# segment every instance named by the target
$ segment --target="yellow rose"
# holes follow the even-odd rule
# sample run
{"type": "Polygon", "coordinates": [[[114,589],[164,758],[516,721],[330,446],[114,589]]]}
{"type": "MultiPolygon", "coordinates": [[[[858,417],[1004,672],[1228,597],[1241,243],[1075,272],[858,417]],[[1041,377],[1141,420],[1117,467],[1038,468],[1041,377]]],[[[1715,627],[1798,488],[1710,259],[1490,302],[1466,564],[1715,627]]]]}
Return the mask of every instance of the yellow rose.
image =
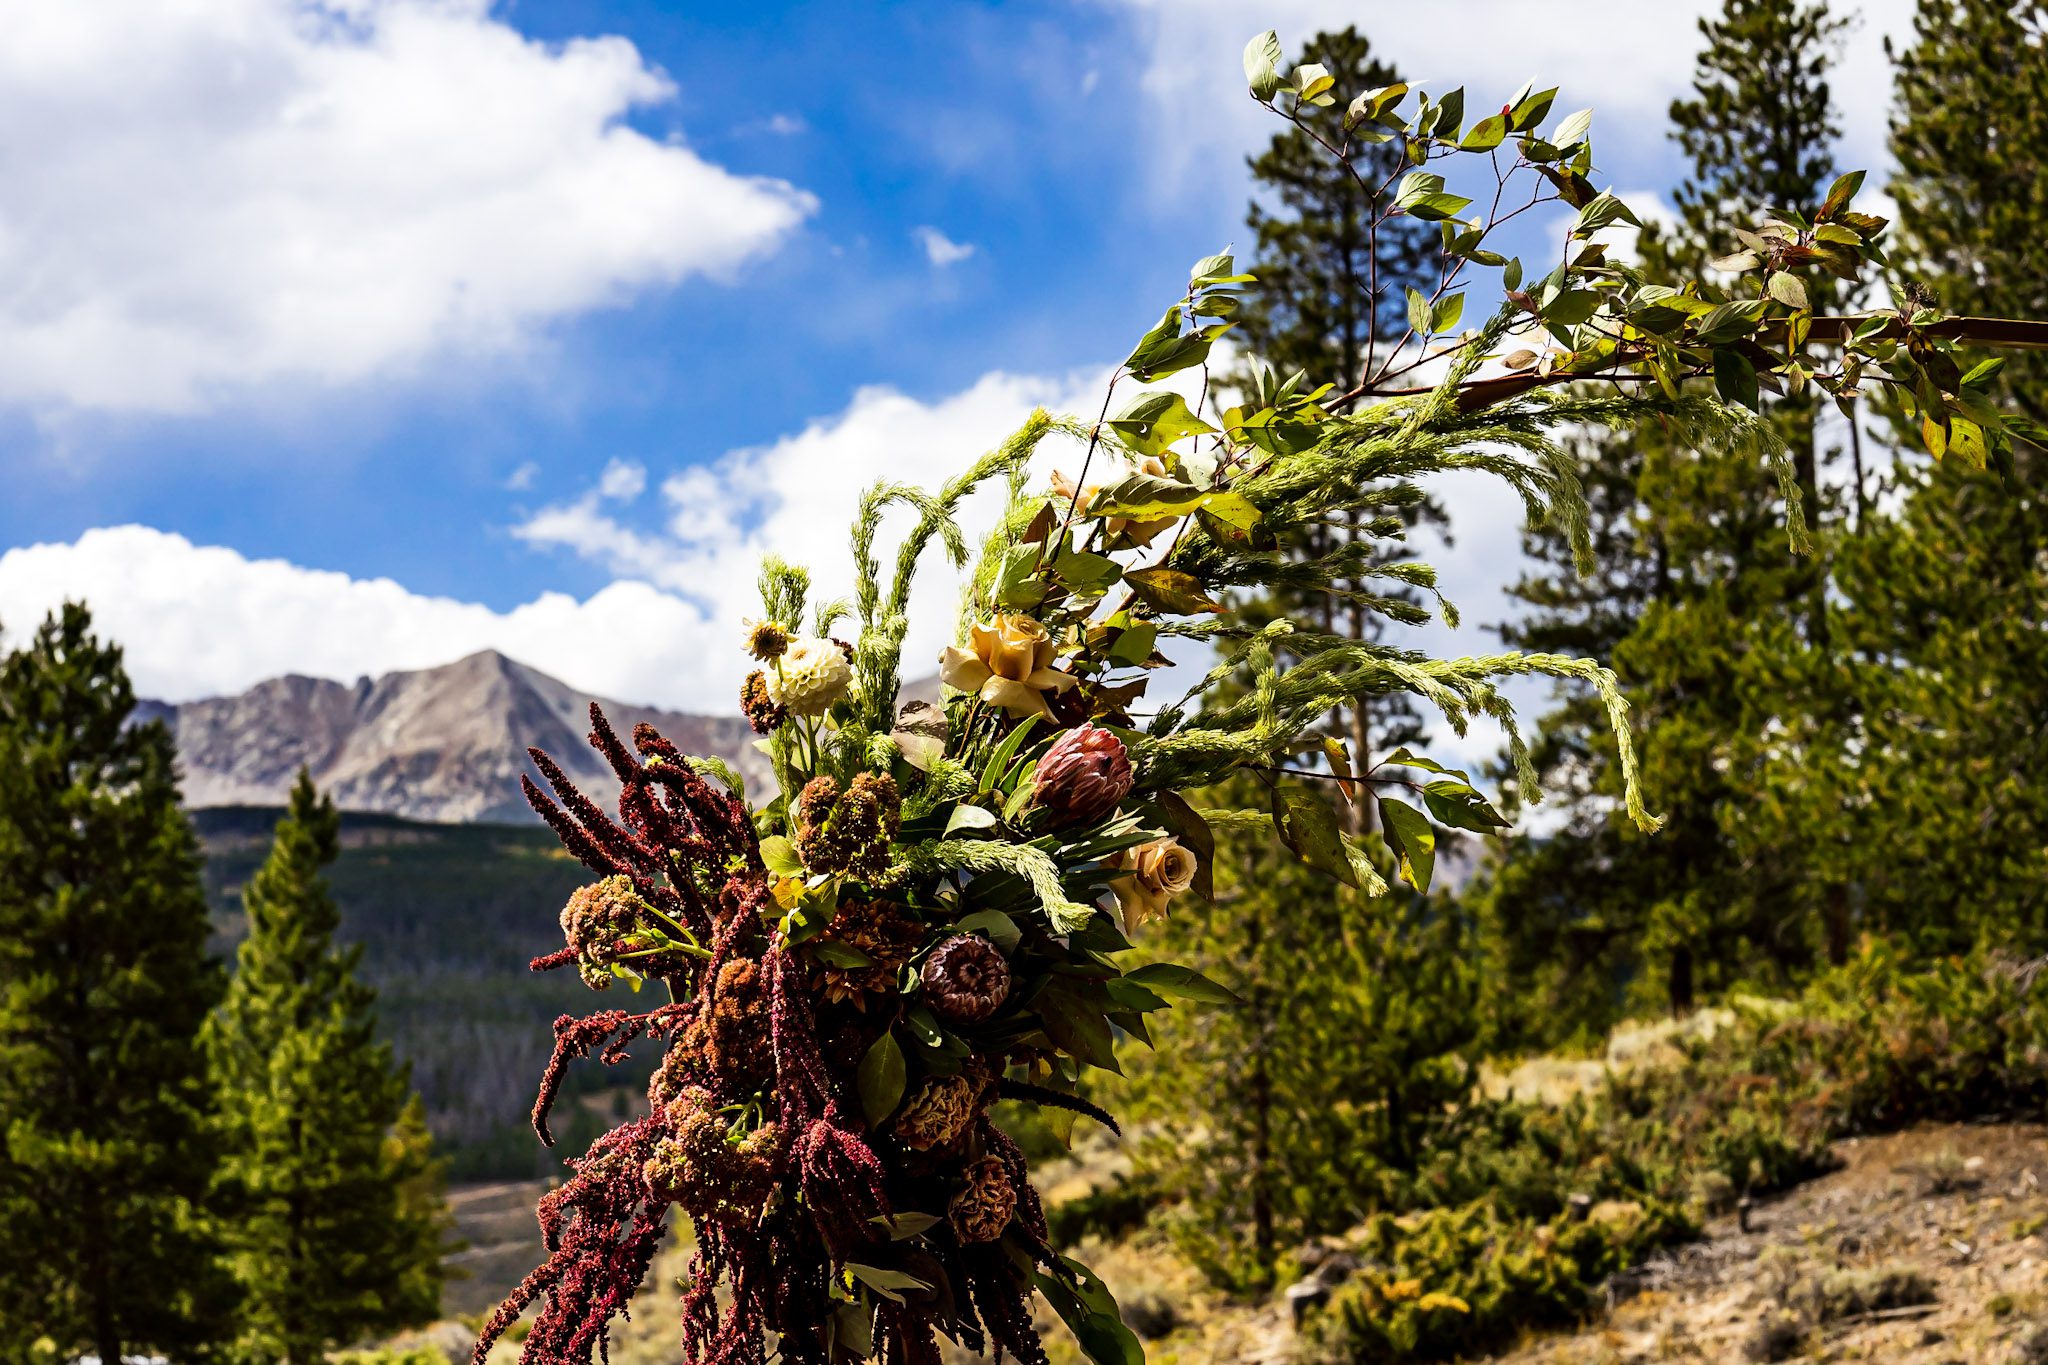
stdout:
{"type": "Polygon", "coordinates": [[[1024,615],[998,614],[991,623],[975,625],[970,632],[970,650],[951,645],[941,653],[941,681],[961,691],[972,692],[1014,716],[1039,715],[1052,718],[1043,694],[1048,690],[1062,692],[1076,685],[1077,679],[1052,667],[1056,645],[1040,623],[1024,615]]]}
{"type": "Polygon", "coordinates": [[[1117,901],[1128,933],[1148,923],[1165,917],[1168,902],[1191,885],[1199,865],[1195,854],[1169,836],[1124,850],[1117,864],[1127,874],[1110,882],[1110,888],[1117,901]]]}

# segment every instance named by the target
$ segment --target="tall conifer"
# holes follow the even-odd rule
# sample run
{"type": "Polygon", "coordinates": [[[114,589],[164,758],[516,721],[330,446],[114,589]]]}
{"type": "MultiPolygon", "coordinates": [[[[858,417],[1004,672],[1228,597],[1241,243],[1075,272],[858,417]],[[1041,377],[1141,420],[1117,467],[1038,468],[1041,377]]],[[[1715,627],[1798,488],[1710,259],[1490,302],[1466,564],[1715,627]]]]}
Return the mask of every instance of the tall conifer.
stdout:
{"type": "MultiPolygon", "coordinates": [[[[1644,430],[1585,443],[1578,451],[1593,510],[1597,572],[1580,578],[1555,532],[1533,531],[1526,540],[1539,565],[1514,591],[1531,609],[1503,632],[1512,646],[1612,657],[1641,727],[1655,737],[1644,751],[1644,790],[1669,824],[1644,837],[1617,812],[1618,770],[1584,697],[1571,697],[1536,742],[1546,793],[1565,808],[1563,827],[1517,846],[1488,891],[1492,949],[1509,997],[1500,1014],[1500,1043],[1527,1044],[1601,1033],[1627,1002],[1687,1009],[1698,995],[1750,979],[1782,980],[1821,953],[1847,950],[1844,887],[1797,860],[1761,855],[1752,815],[1783,737],[1775,732],[1789,690],[1815,726],[1840,706],[1824,576],[1834,521],[1811,395],[1764,396],[1786,445],[1814,552],[1790,554],[1784,505],[1773,477],[1749,452],[1700,451],[1644,430]]],[[[1672,105],[1673,137],[1691,161],[1672,227],[1644,232],[1642,256],[1696,270],[1734,246],[1713,236],[1717,224],[1754,217],[1762,208],[1813,206],[1831,185],[1835,116],[1826,73],[1842,22],[1814,0],[1727,0],[1719,17],[1705,20],[1692,95],[1672,105]]],[[[1778,855],[1793,832],[1771,825],[1778,855]]]]}
{"type": "Polygon", "coordinates": [[[220,991],[220,969],[205,951],[209,929],[196,840],[178,804],[172,737],[161,722],[129,725],[134,699],[118,649],[93,637],[86,608],[72,603],[46,621],[26,645],[0,660],[0,1305],[0,1359],[30,1360],[54,1347],[59,1359],[95,1352],[103,1362],[159,1352],[181,1361],[207,1360],[227,1334],[227,1286],[200,1211],[217,1167],[201,1028],[220,991]]]}
{"type": "Polygon", "coordinates": [[[243,890],[248,932],[238,951],[237,969],[207,1040],[226,1103],[227,1148],[221,1201],[231,1215],[232,1266],[244,1289],[243,1348],[253,1359],[309,1365],[334,1346],[432,1317],[438,1307],[442,1217],[431,1190],[437,1180],[403,1069],[374,1035],[374,992],[355,975],[360,949],[336,946],[339,914],[323,872],[338,854],[339,815],[302,770],[266,861],[243,890]]]}

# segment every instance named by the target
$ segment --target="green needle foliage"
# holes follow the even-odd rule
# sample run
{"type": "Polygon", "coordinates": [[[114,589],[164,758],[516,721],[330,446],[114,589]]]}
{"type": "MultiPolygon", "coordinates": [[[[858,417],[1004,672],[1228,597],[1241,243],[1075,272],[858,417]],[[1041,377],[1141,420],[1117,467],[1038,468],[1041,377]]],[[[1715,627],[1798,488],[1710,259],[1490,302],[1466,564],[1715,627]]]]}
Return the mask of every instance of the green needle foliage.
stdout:
{"type": "MultiPolygon", "coordinates": [[[[1949,458],[1931,467],[1902,463],[1891,478],[1897,511],[1845,549],[1838,581],[1843,621],[1855,653],[1859,716],[1824,760],[1833,785],[1833,811],[1787,812],[1834,831],[1819,847],[1854,885],[1864,925],[1928,953],[1949,953],[1979,942],[2037,951],[2048,941],[2048,787],[2039,780],[2048,756],[2042,697],[2048,678],[2047,506],[2042,446],[2022,441],[1998,474],[1949,458]]],[[[1973,0],[1929,0],[1918,7],[1913,44],[1899,52],[1898,100],[1892,139],[1899,172],[1891,187],[1901,211],[1899,251],[1917,281],[1959,313],[2039,316],[2048,303],[2039,263],[2048,246],[2048,58],[2044,7],[1973,0]]],[[[2038,423],[2048,418],[2048,364],[2023,351],[1982,374],[1981,392],[2038,423]]],[[[1920,439],[1919,422],[1908,419],[1899,433],[1906,444],[1920,439]]]]}
{"type": "Polygon", "coordinates": [[[172,739],[162,723],[126,725],[135,702],[117,648],[95,639],[84,607],[65,607],[0,664],[0,982],[0,1299],[0,1359],[62,1361],[90,1351],[109,1361],[160,1352],[182,1361],[207,1360],[226,1336],[231,1285],[215,1271],[216,1249],[200,1212],[217,1164],[200,1027],[220,992],[220,969],[205,953],[208,925],[196,841],[178,805],[172,739]]]}
{"type": "Polygon", "coordinates": [[[444,1222],[421,1112],[402,1069],[375,1036],[374,992],[355,977],[359,949],[334,944],[340,916],[323,874],[338,853],[339,815],[302,770],[269,856],[243,892],[248,924],[232,983],[208,1034],[209,1050],[224,1099],[223,1129],[228,1141],[219,1199],[228,1217],[231,1263],[245,1293],[240,1347],[247,1360],[301,1365],[322,1360],[329,1348],[432,1318],[438,1307],[444,1222]]]}
{"type": "MultiPolygon", "coordinates": [[[[1512,1047],[1598,1037],[1628,1007],[1689,1008],[1696,996],[1748,980],[1782,984],[1825,949],[1838,958],[1848,947],[1841,883],[1799,875],[1807,863],[1763,853],[1751,818],[1759,801],[1774,799],[1766,775],[1802,785],[1801,772],[1774,764],[1773,733],[1789,697],[1798,696],[1809,725],[1828,725],[1842,703],[1826,606],[1826,566],[1840,526],[1820,479],[1815,399],[1810,389],[1769,398],[1763,416],[1788,455],[1791,479],[1772,482],[1750,457],[1650,426],[1588,437],[1571,448],[1576,474],[1587,495],[1596,572],[1581,574],[1576,549],[1554,531],[1536,529],[1525,542],[1540,566],[1513,589],[1530,610],[1503,632],[1512,646],[1611,658],[1637,724],[1655,738],[1642,759],[1646,801],[1671,821],[1652,838],[1620,815],[1621,755],[1594,724],[1599,702],[1589,689],[1573,690],[1533,746],[1542,792],[1562,797],[1563,823],[1546,838],[1519,841],[1485,893],[1497,987],[1495,1043],[1512,1047]],[[1808,554],[1790,554],[1785,527],[1803,521],[1813,529],[1808,554]]],[[[1811,0],[1729,0],[1718,19],[1705,21],[1693,96],[1673,104],[1674,138],[1692,162],[1675,229],[1645,231],[1638,247],[1645,262],[1678,274],[1700,271],[1732,245],[1723,226],[1731,216],[1819,199],[1830,187],[1829,144],[1836,129],[1826,69],[1841,22],[1811,0]]],[[[1823,312],[1842,292],[1818,271],[1802,286],[1810,304],[1823,312]]]]}

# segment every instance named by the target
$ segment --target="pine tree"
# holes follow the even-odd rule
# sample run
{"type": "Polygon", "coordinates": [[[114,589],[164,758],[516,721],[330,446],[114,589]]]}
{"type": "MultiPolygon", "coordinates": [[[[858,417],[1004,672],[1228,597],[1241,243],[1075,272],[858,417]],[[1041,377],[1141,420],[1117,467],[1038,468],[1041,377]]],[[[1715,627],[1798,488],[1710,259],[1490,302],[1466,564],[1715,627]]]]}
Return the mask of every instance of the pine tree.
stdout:
{"type": "MultiPolygon", "coordinates": [[[[1281,375],[1302,372],[1312,384],[1330,383],[1345,390],[1394,360],[1407,331],[1407,290],[1430,290],[1438,243],[1433,225],[1404,216],[1371,227],[1387,196],[1368,195],[1359,185],[1387,185],[1403,164],[1398,142],[1356,148],[1351,171],[1339,164],[1308,133],[1290,126],[1248,163],[1254,184],[1271,202],[1252,201],[1246,219],[1256,239],[1256,256],[1246,269],[1258,279],[1237,320],[1248,351],[1281,375]]],[[[1416,591],[1377,575],[1401,554],[1399,537],[1424,524],[1443,532],[1449,523],[1439,503],[1390,488],[1380,519],[1315,530],[1301,548],[1306,555],[1325,555],[1340,538],[1368,546],[1351,591],[1400,606],[1412,621],[1425,620],[1416,591]]],[[[1350,747],[1354,761],[1369,765],[1372,755],[1418,742],[1424,733],[1413,700],[1403,695],[1349,708],[1333,717],[1331,733],[1350,747]]],[[[1362,91],[1395,84],[1400,78],[1354,26],[1310,38],[1301,60],[1322,64],[1344,89],[1362,91]]],[[[1386,621],[1362,599],[1341,608],[1320,592],[1280,595],[1280,611],[1320,613],[1327,632],[1378,639],[1386,621]]],[[[1307,110],[1302,115],[1327,139],[1342,143],[1341,110],[1307,110]]],[[[1362,828],[1369,802],[1349,811],[1355,830],[1362,828]]]]}
{"type": "Polygon", "coordinates": [[[1158,927],[1147,943],[1174,960],[1200,964],[1241,998],[1241,1005],[1161,1021],[1154,1053],[1134,1076],[1139,1111],[1154,1129],[1144,1157],[1186,1199],[1185,1216],[1173,1229],[1183,1251],[1215,1282],[1238,1289],[1270,1285],[1279,1253],[1317,1235],[1340,1232],[1379,1210],[1410,1206],[1414,1171],[1456,1119],[1457,1106],[1472,1093],[1473,1071],[1463,1054],[1476,1040],[1478,992],[1468,929],[1455,904],[1398,888],[1389,898],[1369,899],[1301,868],[1296,857],[1263,834],[1227,838],[1217,857],[1217,905],[1206,911],[1191,907],[1158,927]]]}
{"type": "MultiPolygon", "coordinates": [[[[1695,450],[1647,432],[1585,443],[1578,452],[1593,506],[1597,571],[1580,579],[1555,533],[1535,531],[1525,541],[1540,565],[1514,591],[1532,609],[1502,632],[1511,646],[1612,657],[1642,729],[1655,737],[1644,752],[1644,790],[1670,823],[1647,838],[1617,814],[1618,772],[1585,696],[1572,697],[1545,725],[1536,747],[1546,793],[1565,808],[1563,828],[1519,844],[1486,891],[1490,951],[1505,989],[1496,1020],[1497,1044],[1521,1045],[1600,1035],[1629,1004],[1688,1009],[1696,997],[1754,977],[1781,982],[1819,951],[1846,952],[1844,885],[1783,854],[1806,833],[1775,826],[1768,857],[1749,818],[1771,765],[1788,693],[1815,727],[1829,728],[1842,704],[1827,607],[1827,548],[1837,528],[1821,478],[1815,406],[1809,395],[1775,397],[1769,409],[1786,442],[1815,553],[1801,558],[1787,552],[1786,509],[1767,470],[1737,454],[1695,450]]],[[[1673,228],[1643,233],[1644,259],[1696,269],[1733,245],[1715,238],[1716,224],[1771,206],[1812,205],[1833,179],[1827,149],[1835,131],[1826,67],[1842,22],[1809,0],[1728,0],[1719,18],[1700,22],[1704,42],[1691,97],[1673,104],[1674,138],[1692,162],[1673,228]]]]}
{"type": "MultiPolygon", "coordinates": [[[[1459,1053],[1475,1036],[1474,982],[1450,911],[1405,891],[1376,902],[1350,891],[1262,834],[1230,839],[1215,908],[1163,927],[1160,949],[1227,982],[1245,1002],[1226,1013],[1167,1022],[1156,1062],[1140,1079],[1167,1136],[1151,1152],[1174,1185],[1192,1190],[1182,1244],[1214,1280],[1238,1286],[1268,1283],[1280,1248],[1346,1226],[1393,1199],[1452,1104],[1470,1092],[1470,1070],[1459,1053]]],[[[1248,210],[1257,257],[1245,268],[1258,279],[1240,318],[1248,349],[1269,369],[1347,388],[1406,357],[1409,288],[1431,289],[1439,235],[1432,225],[1402,216],[1369,228],[1383,202],[1363,189],[1399,178],[1399,144],[1357,145],[1350,171],[1305,131],[1288,127],[1249,166],[1266,199],[1248,210]]],[[[1350,546],[1358,556],[1338,602],[1325,589],[1282,589],[1244,615],[1258,625],[1271,613],[1316,620],[1325,633],[1377,641],[1387,620],[1427,620],[1417,592],[1385,572],[1407,557],[1401,539],[1419,525],[1444,526],[1443,510],[1405,482],[1377,490],[1372,514],[1307,532],[1291,549],[1310,559],[1350,546]]],[[[1424,737],[1420,714],[1405,694],[1337,710],[1327,733],[1359,766],[1424,737]]],[[[1399,81],[1355,27],[1310,38],[1301,60],[1322,64],[1345,90],[1364,91],[1399,81]]],[[[1341,109],[1302,111],[1325,139],[1342,145],[1341,109]]],[[[1370,800],[1339,805],[1337,816],[1355,835],[1369,830],[1370,800]]],[[[1272,799],[1265,787],[1252,783],[1218,803],[1257,806],[1272,799]]]]}
{"type": "Polygon", "coordinates": [[[196,839],[178,805],[172,738],[161,722],[128,725],[135,701],[117,649],[94,638],[86,608],[71,603],[47,620],[26,645],[0,660],[0,986],[0,1327],[0,1359],[29,1360],[39,1338],[64,1358],[91,1351],[109,1363],[140,1352],[204,1361],[228,1335],[229,1289],[202,1211],[217,1162],[200,1029],[220,990],[220,968],[205,952],[209,928],[196,839]]]}
{"type": "Polygon", "coordinates": [[[302,770],[266,861],[243,890],[248,929],[225,1000],[208,1034],[209,1051],[227,1104],[223,1205],[232,1212],[231,1261],[245,1292],[242,1345],[250,1359],[302,1365],[321,1360],[329,1347],[433,1317],[438,1306],[443,1225],[436,1188],[439,1179],[403,1069],[374,1035],[374,992],[355,976],[360,949],[336,947],[339,916],[322,871],[338,855],[339,815],[302,770]]]}
{"type": "MultiPolygon", "coordinates": [[[[1983,941],[2034,953],[2048,945],[2048,787],[2038,779],[2048,757],[2043,695],[2048,686],[2048,499],[2041,491],[2048,460],[2039,444],[2016,443],[2008,471],[1973,470],[1963,459],[1902,463],[1893,474],[1898,509],[1850,548],[1837,581],[1867,700],[1844,772],[1842,804],[1855,814],[1856,883],[1867,926],[1931,953],[1950,953],[1983,941]]],[[[2039,264],[2048,242],[2048,6],[1975,0],[1922,0],[1912,45],[1898,53],[1898,94],[1892,140],[1899,170],[1891,188],[1900,212],[1894,257],[1914,283],[1957,312],[2037,318],[2048,304],[2039,264]]],[[[2022,351],[2008,356],[1992,384],[1995,400],[2040,422],[2048,419],[2048,363],[2022,351]]],[[[1902,446],[1920,442],[1919,423],[1909,417],[1899,426],[1902,446]]]]}

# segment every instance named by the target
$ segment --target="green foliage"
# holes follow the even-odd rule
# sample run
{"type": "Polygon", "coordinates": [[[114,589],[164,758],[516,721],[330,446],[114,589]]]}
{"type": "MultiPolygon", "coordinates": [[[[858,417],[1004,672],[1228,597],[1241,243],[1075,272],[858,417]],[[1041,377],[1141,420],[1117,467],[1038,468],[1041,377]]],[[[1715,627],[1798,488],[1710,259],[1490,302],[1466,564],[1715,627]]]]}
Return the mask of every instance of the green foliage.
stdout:
{"type": "Polygon", "coordinates": [[[1420,1158],[1452,1133],[1446,1119],[1471,1091],[1471,1071],[1458,1052],[1472,1041],[1476,984],[1457,908],[1405,892],[1371,901],[1306,866],[1264,834],[1243,831],[1222,840],[1215,908],[1174,917],[1150,946],[1209,970],[1243,1002],[1227,1009],[1163,1016],[1134,1087],[1137,1109],[1153,1126],[1141,1160],[1164,1188],[1189,1192],[1171,1224],[1179,1248],[1218,1283],[1241,1288],[1270,1283],[1277,1253],[1312,1236],[1341,1230],[1401,1198],[1420,1158]]]}
{"type": "MultiPolygon", "coordinates": [[[[1795,1002],[1747,1009],[1732,1028],[1689,1046],[1679,1063],[1610,1077],[1604,1089],[1557,1108],[1489,1103],[1472,1105],[1457,1119],[1458,1141],[1445,1144],[1409,1190],[1410,1215],[1374,1217],[1353,1240],[1372,1268],[1338,1294],[1307,1335],[1310,1360],[1367,1362],[1448,1359],[1502,1346],[1530,1327],[1571,1324],[1595,1308],[1602,1280],[1696,1230],[1702,1192],[1722,1183],[1744,1193],[1769,1193],[1828,1169],[1833,1139],[1933,1120],[2034,1113],[2048,1100],[2048,1000],[2036,988],[2034,967],[1990,952],[1911,969],[1896,953],[1872,949],[1819,976],[1795,1002]],[[1571,1216],[1567,1200],[1574,1193],[1594,1202],[1583,1221],[1571,1216]]],[[[1824,1281],[1814,1289],[1827,1304],[1911,1290],[1881,1279],[1824,1281]]]]}
{"type": "MultiPolygon", "coordinates": [[[[527,1179],[561,1174],[560,1156],[533,1143],[526,1089],[547,1061],[551,1021],[577,1004],[583,992],[575,980],[527,972],[526,963],[559,944],[559,909],[584,878],[543,826],[432,825],[372,813],[343,812],[338,857],[324,875],[340,917],[335,941],[362,950],[356,975],[376,991],[378,1032],[409,1071],[452,1181],[527,1179]]],[[[213,807],[192,813],[206,850],[205,880],[218,942],[233,947],[247,931],[241,893],[268,856],[280,810],[213,807]]],[[[574,1101],[614,1082],[643,1090],[652,1062],[641,1056],[606,1079],[572,1072],[564,1095],[574,1101]]],[[[574,1103],[560,1148],[578,1154],[605,1126],[581,1103],[574,1103]]]]}
{"type": "Polygon", "coordinates": [[[355,974],[362,952],[335,946],[340,915],[323,874],[338,854],[340,816],[302,771],[268,858],[243,891],[248,927],[229,989],[206,1037],[222,1098],[226,1157],[217,1198],[224,1213],[231,1264],[243,1291],[241,1350],[249,1359],[304,1364],[322,1359],[328,1347],[431,1319],[438,1309],[445,1219],[438,1206],[439,1172],[430,1155],[424,1121],[402,1070],[375,1036],[374,993],[355,974]]]}
{"type": "Polygon", "coordinates": [[[1665,1208],[1626,1210],[1612,1220],[1508,1219],[1483,1202],[1453,1209],[1434,1209],[1414,1219],[1375,1218],[1357,1244],[1374,1268],[1343,1286],[1305,1332],[1301,1358],[1317,1365],[1452,1359],[1509,1346],[1528,1331],[1571,1326],[1597,1306],[1599,1284],[1655,1248],[1692,1230],[1684,1215],[1665,1208]]]}
{"type": "MultiPolygon", "coordinates": [[[[1666,1004],[1676,1010],[1747,981],[1783,989],[1823,952],[1846,953],[1846,887],[1802,872],[1801,838],[1753,819],[1759,801],[1823,802],[1814,775],[1775,761],[1786,747],[1772,735],[1791,702],[1804,712],[1807,732],[1833,727],[1844,692],[1825,597],[1825,567],[1840,534],[1819,477],[1813,398],[1794,390],[1769,399],[1765,411],[1775,442],[1789,452],[1775,490],[1750,458],[1651,430],[1582,440],[1570,452],[1591,512],[1592,575],[1555,531],[1533,531],[1524,542],[1542,566],[1513,589],[1529,610],[1503,633],[1512,645],[1609,657],[1637,724],[1654,737],[1641,767],[1647,800],[1671,822],[1651,839],[1614,814],[1626,754],[1594,731],[1595,697],[1574,688],[1533,745],[1540,790],[1564,796],[1564,823],[1546,838],[1519,841],[1483,894],[1497,990],[1491,1009],[1494,1047],[1546,1047],[1605,1032],[1624,1011],[1666,1004]],[[1811,518],[1823,531],[1804,556],[1788,555],[1782,526],[1811,518]]],[[[1839,23],[1807,0],[1732,0],[1717,19],[1705,20],[1693,95],[1673,105],[1674,137],[1692,161],[1675,233],[1644,232],[1641,253],[1667,270],[1695,271],[1728,248],[1727,216],[1761,204],[1836,203],[1826,151],[1835,124],[1826,69],[1839,23]]],[[[1802,290],[1806,306],[1823,307],[1843,289],[1823,276],[1802,290]]],[[[1751,375],[1734,400],[1758,404],[1751,375]]],[[[1517,774],[1524,802],[1536,796],[1517,774]]]]}
{"type": "Polygon", "coordinates": [[[219,966],[205,955],[207,924],[195,839],[178,805],[171,736],[161,723],[126,725],[135,702],[118,649],[94,639],[86,609],[70,603],[0,662],[0,979],[0,1275],[0,1358],[28,1360],[37,1338],[50,1338],[62,1359],[93,1351],[108,1360],[161,1351],[182,1360],[208,1360],[227,1337],[231,1287],[216,1270],[216,1245],[202,1211],[217,1161],[200,1029],[221,988],[219,966]]]}

